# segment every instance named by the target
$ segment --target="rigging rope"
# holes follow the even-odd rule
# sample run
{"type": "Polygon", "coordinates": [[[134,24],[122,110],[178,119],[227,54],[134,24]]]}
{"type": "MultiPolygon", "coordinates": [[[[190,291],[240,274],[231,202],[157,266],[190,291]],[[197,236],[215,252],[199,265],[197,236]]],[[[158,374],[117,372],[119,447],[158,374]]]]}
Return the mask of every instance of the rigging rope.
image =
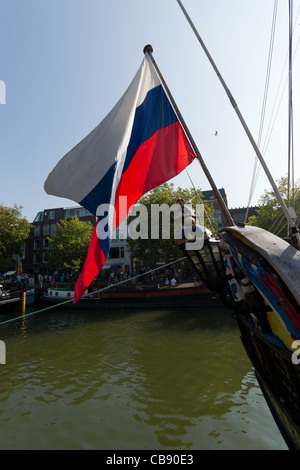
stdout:
{"type": "MultiPolygon", "coordinates": [[[[293,112],[292,89],[292,46],[293,26],[292,21],[293,23],[293,4],[291,0],[289,2],[289,101],[288,105],[289,115],[289,125],[288,148],[288,204],[290,204],[290,189],[291,171],[292,173],[292,185],[294,191],[294,166],[293,143],[293,112]]],[[[293,202],[294,200],[294,194],[293,196],[293,202]]]]}
{"type": "MultiPolygon", "coordinates": [[[[132,278],[127,279],[107,287],[99,289],[91,293],[83,294],[82,298],[100,293],[109,289],[120,285],[151,273],[165,268],[169,266],[177,263],[186,259],[186,256],[179,259],[158,267],[150,270],[144,273],[137,275],[132,278]]],[[[65,301],[33,312],[9,319],[0,323],[0,326],[17,320],[26,318],[33,315],[55,308],[60,307],[69,303],[73,302],[73,298],[69,300],[65,301]]]]}
{"type": "MultiPolygon", "coordinates": [[[[265,152],[269,142],[279,110],[283,97],[284,92],[287,85],[288,77],[288,75],[286,78],[281,95],[277,108],[276,114],[274,118],[272,126],[271,131],[270,130],[271,123],[274,112],[280,89],[284,74],[285,74],[286,68],[286,64],[288,57],[288,52],[287,52],[283,66],[281,76],[279,82],[275,99],[268,128],[265,136],[269,135],[267,140],[267,136],[265,139],[264,148],[264,152],[265,152]]],[[[293,56],[293,61],[294,59],[299,45],[300,37],[299,35],[293,56]]],[[[299,6],[294,24],[294,32],[296,26],[298,15],[299,17],[300,6],[299,6]]]]}
{"type": "Polygon", "coordinates": [[[198,193],[198,192],[188,171],[186,167],[185,170],[195,191],[197,196],[200,203],[201,204],[203,204],[204,210],[204,212],[210,225],[210,228],[215,237],[217,234],[214,227],[212,222],[207,212],[204,204],[198,193]]]}
{"type": "MultiPolygon", "coordinates": [[[[275,31],[277,12],[278,0],[275,0],[274,3],[273,18],[271,32],[268,61],[266,77],[264,93],[262,109],[258,140],[258,147],[260,147],[262,135],[266,106],[269,86],[271,66],[272,62],[273,50],[275,31]]],[[[245,224],[247,220],[250,204],[253,196],[255,185],[255,181],[257,178],[258,157],[256,155],[254,166],[252,179],[250,188],[250,192],[244,222],[245,224]]]]}
{"type": "MultiPolygon", "coordinates": [[[[273,106],[269,123],[267,130],[262,153],[265,154],[270,141],[271,136],[273,132],[275,123],[276,121],[281,104],[284,94],[288,79],[288,75],[286,78],[279,101],[275,115],[274,114],[282,81],[285,73],[286,68],[286,64],[288,57],[288,52],[287,52],[278,86],[276,95],[273,106]]],[[[255,183],[253,178],[253,184],[251,184],[251,193],[250,191],[248,206],[250,205],[251,199],[253,195],[255,185],[256,185],[261,168],[260,164],[255,177],[255,183]]],[[[293,34],[296,27],[300,9],[299,5],[294,23],[293,34]]],[[[299,46],[300,39],[299,35],[297,42],[294,52],[293,57],[293,61],[299,46]]],[[[256,157],[255,165],[257,166],[259,162],[256,157]]]]}
{"type": "MultiPolygon", "coordinates": [[[[269,227],[269,231],[274,233],[277,236],[286,224],[285,217],[282,211],[281,211],[279,215],[274,220],[270,228],[269,227]],[[276,225],[277,225],[276,230],[272,231],[276,225]]],[[[300,210],[300,201],[297,206],[295,205],[294,209],[296,213],[296,219],[297,221],[299,216],[300,210]]],[[[295,198],[300,196],[300,188],[298,187],[294,189],[294,194],[295,198]]]]}

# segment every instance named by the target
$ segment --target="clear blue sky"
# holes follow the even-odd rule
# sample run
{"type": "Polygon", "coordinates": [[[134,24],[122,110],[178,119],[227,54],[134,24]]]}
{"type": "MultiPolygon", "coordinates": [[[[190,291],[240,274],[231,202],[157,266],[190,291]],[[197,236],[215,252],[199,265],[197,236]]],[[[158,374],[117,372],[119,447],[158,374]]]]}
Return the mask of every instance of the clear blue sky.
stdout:
{"type": "MultiPolygon", "coordinates": [[[[0,150],[1,166],[0,203],[10,207],[15,203],[23,206],[23,214],[31,222],[38,211],[48,208],[75,205],[72,201],[46,195],[43,188],[45,179],[59,159],[95,127],[109,111],[127,88],[143,59],[143,48],[148,42],[153,45],[155,58],[201,152],[218,186],[225,188],[230,208],[247,206],[254,159],[254,152],[223,89],[175,0],[1,0],[0,5],[0,79],[6,83],[6,104],[0,104],[0,150]]],[[[258,134],[265,81],[274,4],[273,0],[182,0],[220,70],[255,138],[258,134]]],[[[279,0],[270,90],[265,125],[267,130],[288,48],[288,2],[279,0]]],[[[285,94],[265,155],[275,180],[287,173],[287,99],[285,94]]],[[[299,120],[300,78],[300,53],[297,48],[294,63],[294,107],[295,159],[299,158],[299,120]]],[[[195,184],[204,190],[211,189],[198,164],[194,162],[189,170],[195,184]]],[[[256,203],[263,191],[270,186],[262,172],[251,204],[256,203]]],[[[294,41],[295,48],[300,34],[299,0],[294,0],[294,18],[296,22],[294,41]]],[[[175,184],[185,187],[191,186],[188,176],[184,173],[175,179],[175,184]]],[[[300,177],[300,166],[295,164],[296,179],[300,177]]]]}

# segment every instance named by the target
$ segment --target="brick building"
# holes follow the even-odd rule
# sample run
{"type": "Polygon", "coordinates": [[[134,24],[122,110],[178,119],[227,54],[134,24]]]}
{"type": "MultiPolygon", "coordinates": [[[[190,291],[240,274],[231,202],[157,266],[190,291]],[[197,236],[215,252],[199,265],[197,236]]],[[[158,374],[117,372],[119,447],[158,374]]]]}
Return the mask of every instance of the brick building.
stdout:
{"type": "MultiPolygon", "coordinates": [[[[231,215],[235,223],[236,224],[245,222],[245,220],[247,209],[246,207],[238,207],[240,208],[236,208],[230,209],[230,211],[231,215]]],[[[250,216],[257,215],[258,207],[259,206],[252,206],[254,207],[249,207],[247,217],[246,224],[248,221],[250,216]]]]}
{"type": "MultiPolygon", "coordinates": [[[[48,236],[56,233],[57,229],[57,224],[64,219],[69,219],[75,216],[80,220],[86,222],[91,222],[93,226],[97,218],[83,207],[77,206],[78,207],[60,208],[46,209],[38,213],[32,223],[33,227],[29,238],[26,243],[25,258],[23,265],[23,271],[30,274],[39,273],[44,273],[48,271],[47,264],[47,253],[49,246],[48,236]]],[[[108,262],[105,267],[107,268],[111,267],[128,272],[130,271],[130,254],[127,249],[127,245],[126,240],[118,236],[119,230],[117,229],[115,238],[111,241],[111,245],[108,262]]]]}
{"type": "MultiPolygon", "coordinates": [[[[217,220],[218,224],[218,229],[227,225],[227,222],[225,217],[220,207],[218,200],[217,200],[213,190],[208,190],[206,191],[202,191],[202,194],[205,201],[213,204],[214,210],[213,217],[217,220]]],[[[227,201],[227,197],[224,188],[220,188],[219,192],[226,206],[228,207],[227,201]]]]}
{"type": "MultiPolygon", "coordinates": [[[[87,222],[91,222],[93,226],[97,218],[83,207],[79,206],[75,207],[46,209],[38,213],[32,223],[33,227],[29,238],[26,243],[25,254],[25,259],[23,262],[23,271],[30,274],[47,272],[47,253],[49,246],[48,236],[55,234],[57,230],[57,224],[64,219],[69,219],[76,216],[82,221],[87,222]]],[[[116,232],[116,237],[111,242],[109,258],[105,268],[111,267],[126,272],[131,272],[132,268],[132,263],[131,256],[127,248],[126,235],[124,236],[122,225],[116,232]]],[[[214,217],[217,218],[219,227],[226,226],[227,224],[218,203],[212,190],[202,192],[203,196],[205,200],[213,203],[214,207],[214,217]]],[[[246,208],[238,208],[229,210],[236,224],[244,221],[246,208]]],[[[220,192],[227,206],[227,198],[224,188],[220,188],[220,192]]],[[[249,208],[249,216],[256,213],[257,207],[249,208]]]]}
{"type": "Polygon", "coordinates": [[[60,208],[46,209],[38,213],[32,223],[33,227],[29,238],[26,243],[25,260],[23,264],[23,270],[31,274],[38,272],[47,272],[47,252],[49,245],[48,236],[56,233],[57,229],[57,225],[61,220],[70,218],[77,216],[82,221],[88,222],[89,221],[94,225],[96,219],[94,215],[93,215],[83,207],[72,207],[68,208],[60,208]]]}
{"type": "MultiPolygon", "coordinates": [[[[226,217],[225,218],[217,200],[212,189],[208,191],[202,191],[203,198],[208,202],[212,202],[214,209],[214,217],[218,222],[218,229],[227,225],[226,217]]],[[[235,224],[238,225],[238,223],[244,223],[247,211],[247,207],[240,207],[238,208],[228,209],[231,215],[235,224]]],[[[249,217],[257,214],[258,206],[252,206],[254,207],[249,207],[248,212],[246,223],[248,222],[249,217]]],[[[224,201],[226,206],[228,207],[227,196],[223,187],[219,191],[224,201]]]]}

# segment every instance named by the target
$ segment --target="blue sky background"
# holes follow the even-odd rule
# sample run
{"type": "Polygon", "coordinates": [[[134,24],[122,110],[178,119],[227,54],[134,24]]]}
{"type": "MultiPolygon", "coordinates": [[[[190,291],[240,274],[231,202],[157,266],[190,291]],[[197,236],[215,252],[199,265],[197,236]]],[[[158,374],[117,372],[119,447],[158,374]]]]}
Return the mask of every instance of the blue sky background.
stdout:
{"type": "MultiPolygon", "coordinates": [[[[254,152],[220,83],[175,0],[0,0],[1,27],[0,32],[0,79],[6,83],[6,104],[0,104],[0,159],[1,163],[0,202],[6,206],[23,205],[22,214],[31,222],[38,211],[48,208],[76,205],[71,201],[50,196],[44,192],[43,186],[48,174],[60,159],[66,153],[93,129],[110,110],[127,88],[142,61],[144,45],[151,43],[154,49],[154,57],[218,186],[225,188],[230,208],[247,206],[254,160],[254,152]]],[[[274,0],[182,0],[185,6],[229,87],[254,137],[258,136],[265,81],[274,4],[274,0]]],[[[288,49],[288,2],[279,0],[270,88],[265,121],[265,130],[274,123],[270,119],[277,92],[281,96],[288,70],[285,61],[288,49]],[[284,78],[279,87],[284,65],[284,78]]],[[[287,174],[287,97],[285,92],[273,129],[269,144],[264,154],[275,179],[287,174]]],[[[299,154],[300,54],[297,46],[300,34],[299,0],[294,0],[295,31],[294,36],[294,137],[295,171],[296,179],[300,177],[299,154]]],[[[204,190],[211,189],[196,161],[188,169],[195,184],[204,190]]],[[[255,205],[265,188],[271,187],[262,172],[251,204],[255,205]]],[[[189,176],[184,172],[173,180],[177,186],[190,187],[189,176]]]]}

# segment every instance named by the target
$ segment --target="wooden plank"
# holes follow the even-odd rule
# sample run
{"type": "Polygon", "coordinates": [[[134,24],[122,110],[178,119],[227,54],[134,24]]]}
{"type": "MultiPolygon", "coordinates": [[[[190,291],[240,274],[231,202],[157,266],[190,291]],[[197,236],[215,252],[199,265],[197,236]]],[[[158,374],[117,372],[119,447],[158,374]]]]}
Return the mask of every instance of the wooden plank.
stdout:
{"type": "Polygon", "coordinates": [[[264,257],[286,284],[300,306],[300,252],[284,240],[265,230],[257,227],[246,226],[244,227],[227,227],[221,230],[221,233],[225,231],[229,232],[252,248],[258,253],[264,257]]]}

